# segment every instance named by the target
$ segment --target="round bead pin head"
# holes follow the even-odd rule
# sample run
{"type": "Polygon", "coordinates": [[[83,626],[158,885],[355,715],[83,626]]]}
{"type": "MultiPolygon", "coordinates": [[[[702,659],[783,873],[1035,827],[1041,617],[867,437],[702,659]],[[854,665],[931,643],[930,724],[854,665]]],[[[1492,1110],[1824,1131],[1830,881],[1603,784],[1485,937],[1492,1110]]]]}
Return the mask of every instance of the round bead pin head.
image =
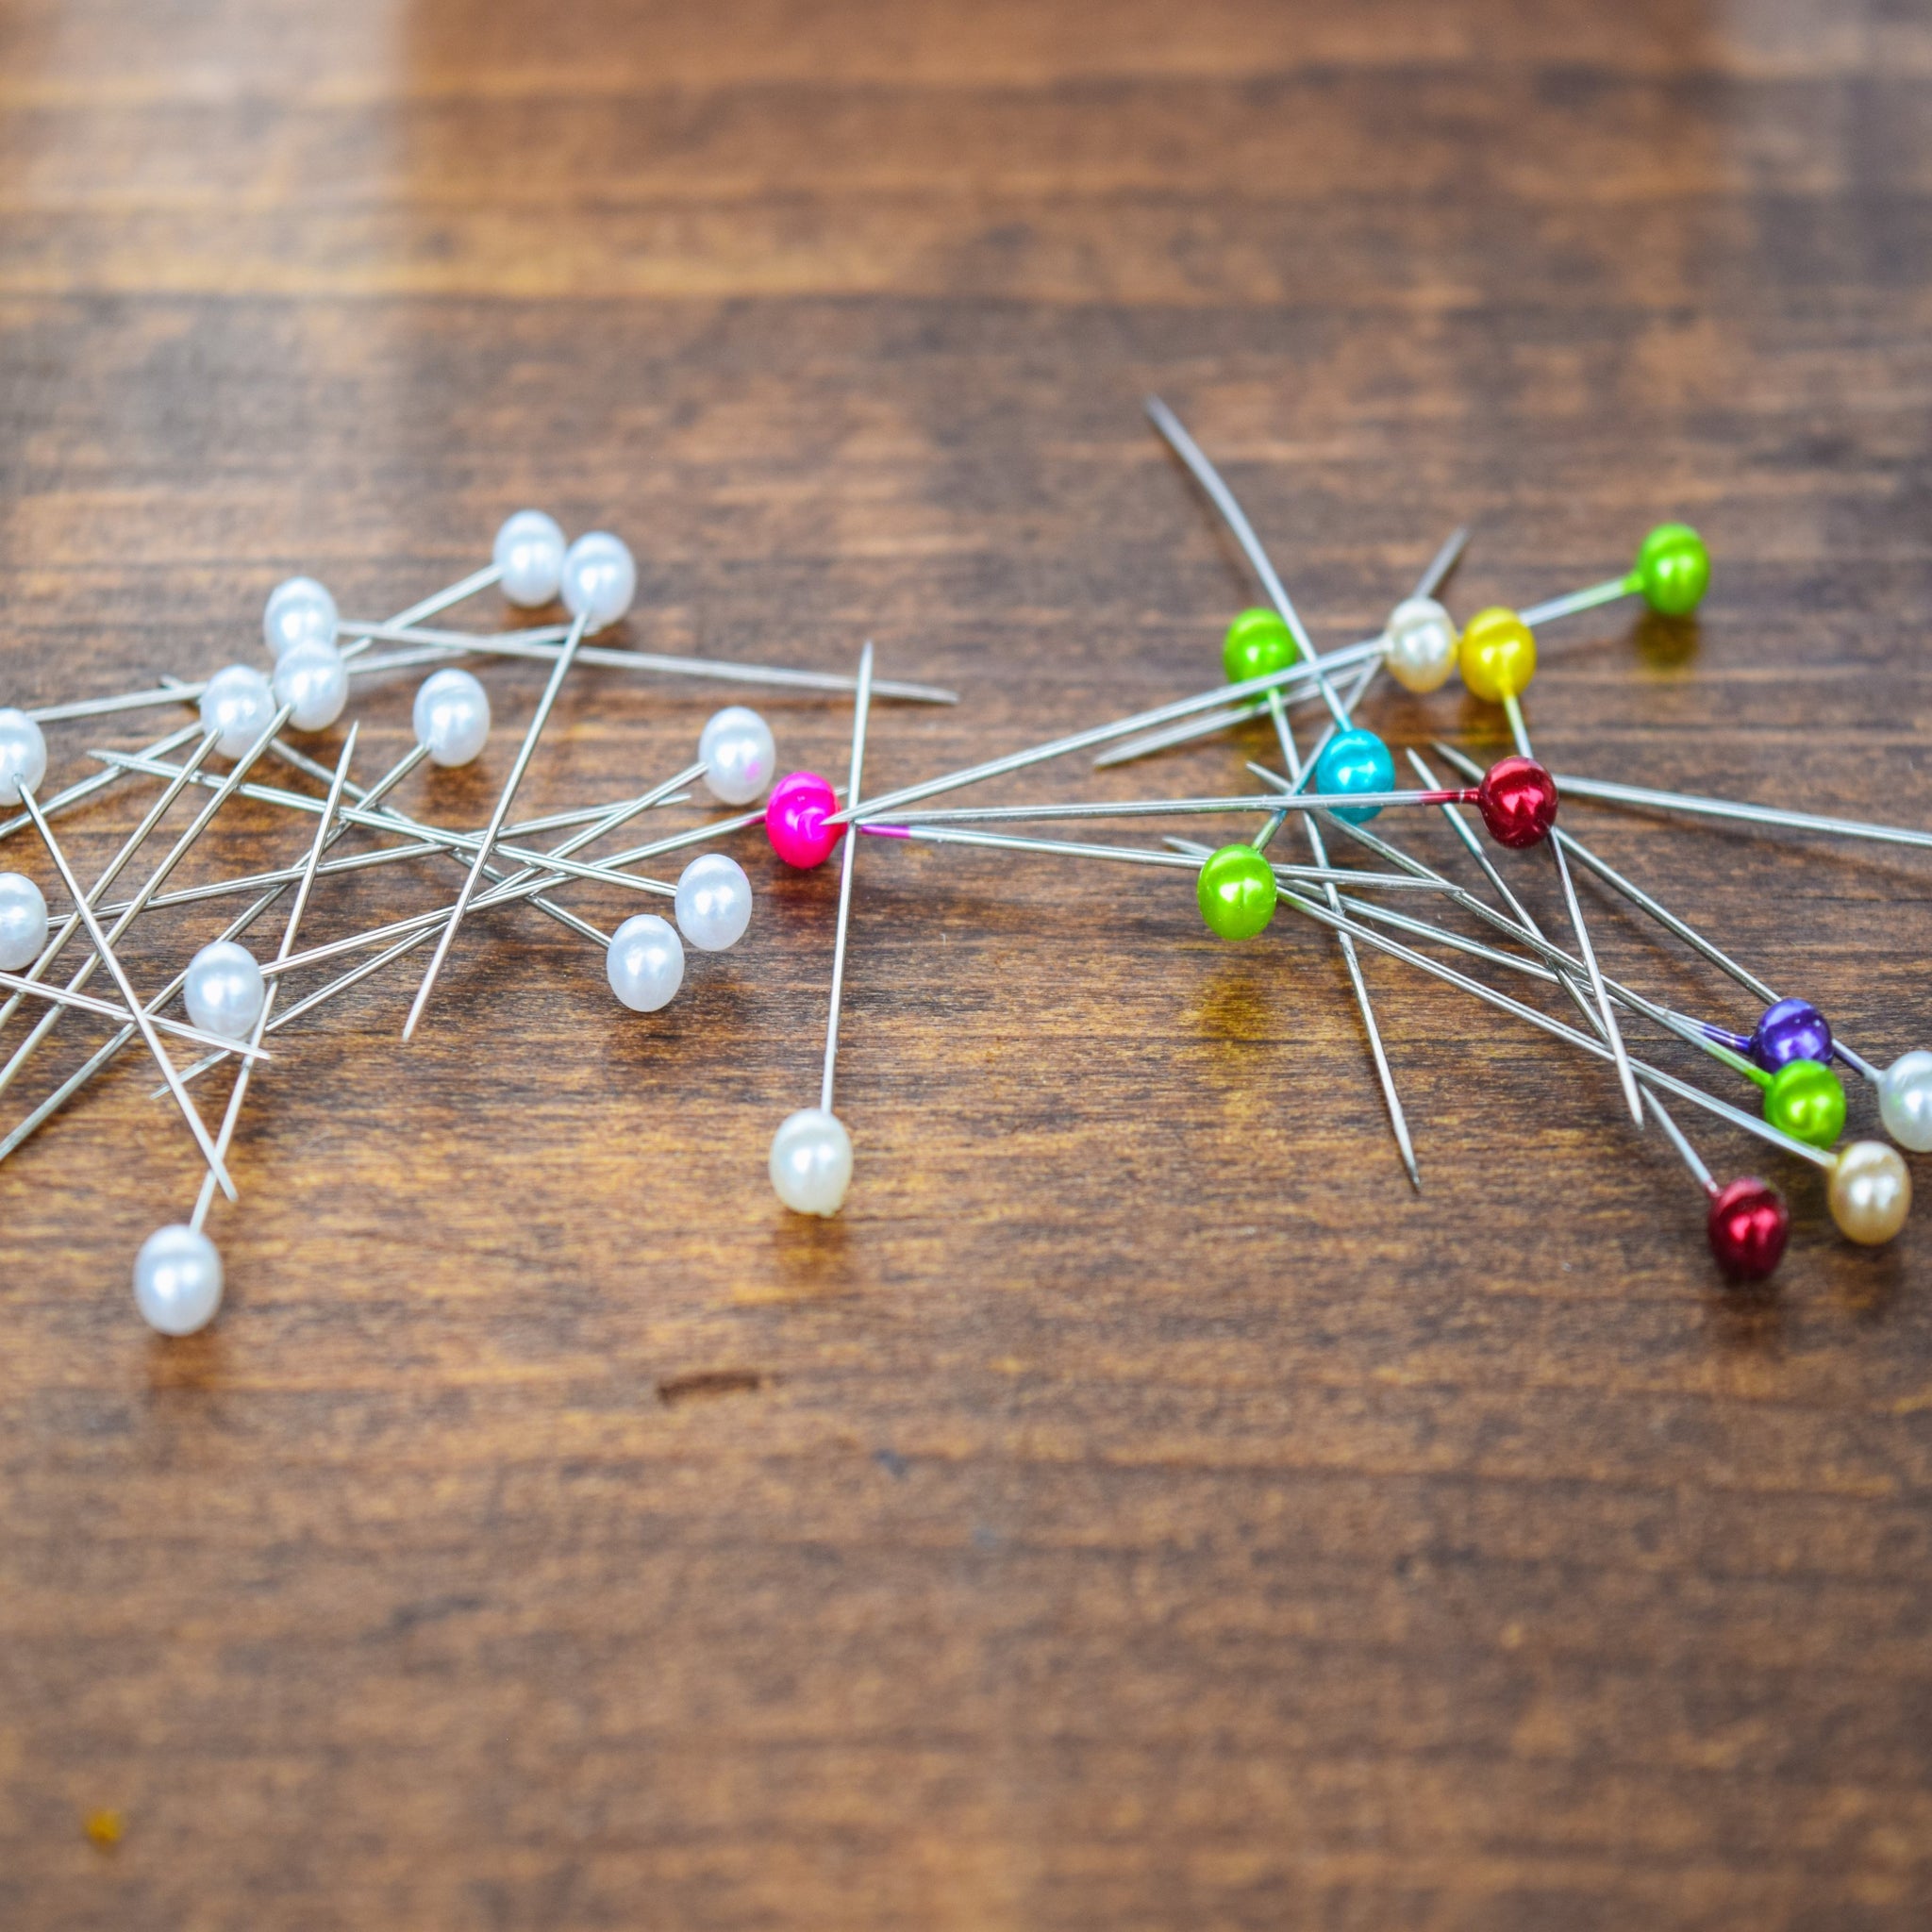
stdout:
{"type": "Polygon", "coordinates": [[[1499,703],[1508,697],[1520,696],[1532,681],[1537,668],[1537,652],[1533,634],[1515,610],[1494,606],[1474,616],[1464,629],[1457,659],[1465,685],[1477,698],[1499,703]]]}
{"type": "Polygon", "coordinates": [[[784,863],[798,869],[812,869],[824,863],[837,844],[845,826],[826,824],[837,808],[836,791],[828,780],[808,771],[789,774],[773,789],[765,812],[766,830],[773,849],[784,863]]]}
{"type": "Polygon", "coordinates": [[[1653,610],[1669,617],[1686,617],[1697,608],[1708,585],[1710,567],[1707,550],[1698,533],[1686,524],[1669,523],[1651,529],[1641,546],[1631,575],[1630,588],[1640,591],[1653,610]]]}
{"type": "MultiPolygon", "coordinates": [[[[1316,792],[1329,794],[1387,792],[1395,789],[1394,762],[1385,743],[1374,733],[1358,726],[1338,732],[1324,749],[1318,760],[1313,783],[1316,792]]],[[[1336,816],[1351,823],[1364,824],[1377,816],[1380,807],[1334,807],[1336,816]]]]}
{"type": "Polygon", "coordinates": [[[1197,879],[1197,899],[1204,921],[1218,937],[1232,942],[1258,936],[1272,921],[1279,896],[1273,870],[1264,856],[1247,844],[1236,843],[1220,848],[1204,862],[1197,879]]]}
{"type": "Polygon", "coordinates": [[[1281,671],[1295,660],[1299,651],[1284,620],[1272,609],[1252,608],[1240,613],[1228,627],[1224,643],[1223,661],[1228,683],[1239,683],[1281,671]]]}
{"type": "Polygon", "coordinates": [[[1763,1181],[1748,1176],[1735,1179],[1711,1199],[1707,1218],[1707,1234],[1712,1253],[1724,1274],[1736,1282],[1758,1282],[1771,1277],[1785,1252],[1789,1230],[1789,1212],[1779,1194],[1763,1181]]]}
{"type": "Polygon", "coordinates": [[[1490,834],[1500,844],[1511,850],[1527,849],[1546,839],[1557,818],[1559,801],[1555,778],[1538,760],[1512,755],[1497,761],[1489,769],[1478,787],[1476,802],[1490,834]]]}

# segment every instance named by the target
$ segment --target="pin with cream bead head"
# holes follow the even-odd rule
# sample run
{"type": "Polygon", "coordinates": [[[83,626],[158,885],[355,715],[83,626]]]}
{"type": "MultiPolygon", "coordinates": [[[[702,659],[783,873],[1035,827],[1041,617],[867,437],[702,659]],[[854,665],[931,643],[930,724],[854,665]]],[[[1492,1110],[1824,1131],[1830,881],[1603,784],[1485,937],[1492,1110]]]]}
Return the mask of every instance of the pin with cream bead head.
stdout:
{"type": "MultiPolygon", "coordinates": [[[[816,1107],[801,1109],[787,1117],[774,1136],[768,1158],[768,1171],[776,1198],[793,1212],[827,1217],[838,1214],[850,1186],[854,1161],[850,1133],[833,1110],[836,1062],[853,884],[857,839],[850,839],[843,852],[820,1100],[816,1107]]],[[[869,641],[862,650],[858,672],[847,795],[855,808],[861,796],[863,763],[874,651],[869,641]]]]}
{"type": "Polygon", "coordinates": [[[1903,1228],[1910,1211],[1912,1191],[1909,1171],[1897,1152],[1880,1141],[1854,1141],[1834,1156],[1827,1183],[1827,1204],[1835,1224],[1848,1239],[1862,1245],[1881,1245],[1892,1240],[1903,1228]]]}

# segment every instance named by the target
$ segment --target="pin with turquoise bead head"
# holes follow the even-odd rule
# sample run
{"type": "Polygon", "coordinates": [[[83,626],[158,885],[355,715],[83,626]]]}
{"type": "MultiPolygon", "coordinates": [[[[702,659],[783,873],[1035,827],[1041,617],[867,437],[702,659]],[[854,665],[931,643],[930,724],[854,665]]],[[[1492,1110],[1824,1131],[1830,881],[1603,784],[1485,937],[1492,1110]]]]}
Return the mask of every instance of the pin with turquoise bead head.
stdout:
{"type": "MultiPolygon", "coordinates": [[[[1314,791],[1324,794],[1386,793],[1395,789],[1394,762],[1385,743],[1374,733],[1357,726],[1332,735],[1315,763],[1314,791]]],[[[1335,806],[1334,815],[1350,823],[1366,824],[1377,816],[1380,807],[1335,806]]]]}

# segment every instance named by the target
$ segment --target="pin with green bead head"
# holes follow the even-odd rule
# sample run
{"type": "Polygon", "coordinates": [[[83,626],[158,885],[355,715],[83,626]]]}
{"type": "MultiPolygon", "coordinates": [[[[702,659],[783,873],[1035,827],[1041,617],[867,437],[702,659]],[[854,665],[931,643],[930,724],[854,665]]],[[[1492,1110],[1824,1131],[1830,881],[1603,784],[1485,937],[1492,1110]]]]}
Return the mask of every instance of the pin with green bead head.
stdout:
{"type": "Polygon", "coordinates": [[[1234,843],[1217,850],[1203,863],[1197,881],[1197,899],[1204,921],[1218,937],[1232,942],[1255,938],[1269,925],[1276,908],[1278,891],[1272,866],[1264,855],[1246,843],[1234,843]]]}
{"type": "Polygon", "coordinates": [[[1284,620],[1272,609],[1251,608],[1241,612],[1229,625],[1224,643],[1223,663],[1228,683],[1238,683],[1282,671],[1298,659],[1299,650],[1284,620]]]}
{"type": "Polygon", "coordinates": [[[1707,550],[1695,529],[1682,523],[1666,523],[1651,529],[1640,548],[1634,567],[1625,580],[1625,590],[1641,593],[1655,612],[1669,617],[1685,617],[1696,609],[1707,589],[1710,568],[1707,550]]]}
{"type": "Polygon", "coordinates": [[[1825,1151],[1834,1146],[1844,1127],[1847,1104],[1842,1087],[1833,1070],[1816,1061],[1794,1058],[1764,1081],[1763,1113],[1766,1120],[1792,1138],[1825,1151]]]}
{"type": "Polygon", "coordinates": [[[1629,573],[1524,609],[1520,616],[1530,626],[1601,607],[1625,596],[1641,595],[1651,609],[1663,616],[1682,619],[1696,610],[1709,584],[1710,563],[1707,549],[1698,533],[1688,525],[1672,522],[1655,526],[1644,538],[1629,573]]]}

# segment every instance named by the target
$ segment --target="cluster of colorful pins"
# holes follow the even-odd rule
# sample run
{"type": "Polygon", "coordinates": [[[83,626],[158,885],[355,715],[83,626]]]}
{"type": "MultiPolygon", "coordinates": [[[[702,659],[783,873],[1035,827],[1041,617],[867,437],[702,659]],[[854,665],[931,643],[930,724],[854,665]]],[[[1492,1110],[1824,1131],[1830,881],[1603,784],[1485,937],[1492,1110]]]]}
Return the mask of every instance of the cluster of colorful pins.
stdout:
{"type": "MultiPolygon", "coordinates": [[[[343,620],[325,585],[304,576],[277,585],[262,612],[269,668],[244,662],[105,698],[0,712],[0,806],[21,809],[0,823],[0,840],[32,828],[68,905],[62,912],[25,871],[0,870],[0,1028],[32,1007],[34,1022],[0,1061],[0,1092],[12,1086],[63,1016],[75,1011],[105,1024],[108,1036],[0,1140],[4,1161],[138,1038],[192,1135],[207,1174],[190,1215],[149,1237],[133,1264],[135,1302],[150,1325],[169,1337],[195,1333],[215,1317],[224,1294],[223,1258],[206,1230],[215,1193],[240,1198],[227,1163],[253,1074],[273,1060],[266,1041],[414,950],[431,948],[401,1031],[407,1041],[421,1025],[467,920],[525,903],[593,943],[620,1008],[653,1014],[674,999],[686,974],[686,947],[717,954],[737,945],[751,923],[754,891],[744,868],[721,850],[692,856],[672,882],[637,868],[768,822],[760,801],[778,774],[774,731],[758,712],[732,704],[706,721],[687,768],[634,795],[514,824],[511,809],[567,681],[577,667],[808,692],[857,692],[854,787],[872,696],[952,704],[951,691],[872,679],[870,646],[857,679],[797,667],[666,657],[585,642],[626,617],[638,591],[635,558],[617,536],[595,531],[570,542],[552,517],[525,509],[502,525],[490,563],[382,624],[343,620]],[[544,662],[549,674],[484,825],[454,829],[402,811],[385,800],[421,765],[463,768],[483,754],[491,731],[491,699],[475,675],[452,661],[544,662]],[[455,899],[437,890],[425,912],[315,944],[298,945],[298,932],[321,888],[339,878],[409,862],[462,868],[455,899]],[[259,800],[313,822],[297,863],[169,891],[169,879],[234,797],[259,800]],[[289,739],[328,731],[343,718],[356,679],[429,667],[414,697],[410,751],[366,789],[350,776],[360,724],[347,728],[332,765],[318,764],[289,739]],[[195,718],[134,753],[89,752],[100,769],[43,797],[49,724],[185,705],[195,718]],[[92,884],[84,881],[50,823],[132,774],[161,780],[159,794],[92,884]],[[156,991],[149,959],[130,957],[163,909],[215,906],[235,897],[246,907],[156,991]],[[697,783],[731,813],[594,861],[575,855],[646,810],[688,803],[697,783]],[[485,634],[425,628],[429,620],[493,587],[520,609],[561,603],[569,623],[485,634]],[[671,900],[671,917],[637,912],[607,933],[558,901],[560,889],[584,883],[671,900]],[[186,826],[133,893],[116,899],[113,887],[183,795],[201,800],[186,826]],[[189,1087],[229,1060],[236,1075],[212,1135],[189,1087]],[[294,888],[275,958],[263,960],[242,941],[294,888]],[[358,962],[276,1011],[285,979],[354,955],[358,962]],[[268,757],[321,783],[323,796],[259,782],[268,757]],[[185,1070],[169,1054],[170,1039],[211,1051],[185,1070]],[[117,998],[86,991],[98,968],[117,998]],[[56,974],[70,944],[79,963],[56,974]],[[330,857],[346,838],[363,848],[330,857]]],[[[789,1121],[779,1140],[807,1149],[773,1170],[804,1176],[787,1202],[820,1213],[836,1210],[850,1167],[849,1142],[829,1112],[837,983],[820,1115],[843,1147],[843,1167],[789,1121]]],[[[841,903],[838,958],[841,970],[851,888],[849,860],[841,903]]]]}
{"type": "Polygon", "coordinates": [[[869,642],[853,675],[646,654],[586,641],[624,619],[637,592],[635,560],[618,538],[597,531],[571,542],[543,512],[519,511],[499,531],[491,563],[385,622],[342,620],[327,589],[306,576],[277,586],[262,616],[272,672],[242,663],[107,698],[0,713],[0,805],[20,805],[0,840],[32,826],[72,907],[56,927],[42,889],[24,874],[0,872],[0,1027],[33,1000],[40,1017],[0,1068],[3,1092],[67,1012],[108,1022],[110,1037],[0,1141],[3,1161],[138,1037],[193,1137],[207,1173],[191,1217],[150,1237],[134,1267],[137,1304],[158,1331],[192,1334],[219,1308],[224,1272],[205,1227],[216,1191],[238,1198],[226,1159],[265,1041],[414,950],[432,948],[401,1031],[416,1034],[469,918],[526,903],[599,948],[609,991],[628,1011],[657,1012],[682,985],[686,946],[723,952],[747,931],[753,892],[744,869],[718,851],[691,859],[674,884],[633,868],[759,824],[787,867],[818,868],[843,842],[820,1099],[778,1125],[768,1163],[777,1199],[800,1214],[836,1215],[853,1179],[853,1141],[832,1106],[858,830],[879,837],[1174,869],[1191,875],[1201,921],[1221,941],[1254,941],[1286,905],[1336,935],[1401,1159],[1418,1189],[1421,1170],[1359,956],[1363,947],[1421,971],[1613,1067],[1635,1127],[1656,1124],[1702,1191],[1712,1255],[1734,1280],[1763,1280],[1784,1255],[1790,1216],[1777,1190],[1752,1174],[1720,1185],[1665,1102],[1684,1103],[1825,1173],[1832,1219],[1856,1242],[1890,1241],[1910,1209],[1910,1174],[1895,1150],[1873,1140],[1839,1145],[1848,1110],[1834,1058],[1874,1085],[1885,1130],[1910,1151],[1932,1151],[1932,1052],[1907,1051],[1883,1071],[1850,1049],[1808,1001],[1783,997],[1556,823],[1564,797],[1893,843],[1932,845],[1932,834],[1551,774],[1533,755],[1522,700],[1538,669],[1538,627],[1631,596],[1670,619],[1697,609],[1710,576],[1703,541],[1681,523],[1653,529],[1627,573],[1520,611],[1491,606],[1458,627],[1439,595],[1468,534],[1452,535],[1377,637],[1321,654],[1234,493],[1169,408],[1151,400],[1148,414],[1234,535],[1268,598],[1227,626],[1220,688],[874,797],[861,789],[873,697],[951,703],[952,692],[874,679],[869,642]],[[816,773],[777,774],[774,734],[758,713],[734,705],[709,718],[688,768],[637,794],[517,824],[509,815],[564,687],[578,667],[854,695],[846,796],[816,773]],[[925,800],[1083,750],[1106,767],[1201,740],[1254,718],[1268,719],[1286,772],[1250,764],[1266,790],[1231,795],[934,809],[925,800]],[[1674,1012],[1607,975],[1597,958],[1571,870],[1572,860],[1763,1002],[1749,1033],[1674,1012]],[[1471,696],[1500,706],[1516,749],[1485,768],[1438,743],[1469,783],[1447,788],[1411,749],[1419,789],[1399,789],[1390,746],[1354,717],[1382,668],[1415,697],[1439,691],[1458,670],[1471,696]],[[459,657],[545,664],[546,681],[484,825],[459,831],[383,802],[421,764],[467,765],[489,741],[491,700],[459,657]],[[298,948],[297,932],[319,883],[371,869],[427,859],[462,868],[455,899],[371,929],[298,948]],[[229,799],[239,795],[316,818],[300,863],[170,892],[165,883],[229,799]],[[358,726],[349,728],[333,767],[316,763],[283,736],[329,730],[342,717],[356,678],[429,666],[414,703],[412,750],[366,790],[350,777],[358,726]],[[185,703],[197,718],[134,753],[92,752],[101,769],[42,799],[46,724],[185,703]],[[162,780],[162,791],[92,885],[84,885],[49,823],[132,774],[162,780]],[[143,999],[123,956],[137,920],[232,896],[251,903],[162,988],[143,999]],[[1261,821],[1253,836],[1214,848],[1170,837],[1160,849],[1014,836],[989,824],[1244,815],[1261,821]],[[1548,848],[1574,951],[1552,942],[1462,815],[1468,805],[1504,854],[1548,848]],[[1624,1028],[1641,1021],[1759,1088],[1761,1118],[1630,1051],[1624,1028]],[[738,813],[592,861],[575,855],[645,811],[684,802],[697,781],[738,813]],[[429,626],[429,620],[493,586],[523,609],[561,601],[570,622],[483,635],[429,626]],[[1441,812],[1495,904],[1388,837],[1417,807],[1441,812]],[[558,890],[579,882],[673,899],[674,920],[641,912],[608,934],[558,902],[558,890]],[[1426,944],[1535,980],[1569,1000],[1584,1031],[1418,949],[1426,944]],[[178,798],[210,794],[131,897],[109,891],[178,798]],[[1505,943],[1493,945],[1377,902],[1393,892],[1469,912],[1505,943]],[[188,1088],[227,1060],[238,1064],[218,1132],[211,1137],[188,1088]],[[296,891],[274,960],[260,962],[240,940],[293,886],[296,891]],[[356,955],[363,958],[276,1012],[283,977],[356,955]],[[323,798],[250,779],[268,754],[325,787],[323,798]],[[1306,758],[1296,744],[1290,709],[1313,698],[1328,720],[1306,758]],[[1305,828],[1310,864],[1283,864],[1268,848],[1290,816],[1305,828]],[[1387,869],[1335,866],[1328,834],[1370,849],[1387,869]],[[172,1061],[163,1035],[213,1049],[184,1072],[172,1061]],[[76,937],[88,950],[63,986],[47,976],[76,937]],[[393,841],[328,857],[352,833],[393,841]],[[119,999],[85,991],[103,967],[119,999]]]}
{"type": "MultiPolygon", "coordinates": [[[[1222,688],[869,799],[858,792],[862,718],[855,740],[852,791],[842,810],[826,780],[800,774],[774,790],[766,821],[774,849],[791,865],[822,864],[848,826],[882,837],[1191,870],[1202,922],[1223,941],[1254,941],[1287,904],[1338,935],[1393,1130],[1411,1176],[1421,1186],[1407,1128],[1356,949],[1363,945],[1402,960],[1610,1064],[1636,1128],[1656,1123],[1706,1197],[1706,1233],[1718,1264],[1732,1280],[1764,1280],[1783,1256],[1790,1217],[1777,1190],[1752,1174],[1720,1185],[1663,1101],[1684,1102],[1825,1172],[1831,1217],[1845,1237],[1867,1245],[1887,1242],[1903,1227],[1910,1204],[1910,1174],[1895,1150],[1874,1140],[1840,1144],[1848,1111],[1831,1059],[1850,1064],[1875,1087],[1884,1128],[1907,1150],[1932,1152],[1932,1052],[1909,1051],[1882,1072],[1843,1046],[1813,1006],[1779,996],[1556,824],[1564,796],[1897,842],[1932,845],[1932,834],[1554,775],[1534,757],[1521,701],[1536,673],[1538,627],[1630,597],[1669,620],[1694,613],[1709,583],[1709,557],[1694,529],[1674,522],[1650,531],[1627,573],[1526,608],[1486,608],[1459,627],[1436,594],[1460,554],[1464,532],[1453,536],[1378,638],[1319,654],[1238,501],[1169,408],[1153,399],[1148,414],[1226,523],[1270,600],[1235,617],[1224,641],[1222,688]],[[1117,765],[1262,717],[1271,720],[1288,774],[1252,766],[1271,789],[1260,793],[934,809],[924,800],[1074,753],[1105,746],[1095,767],[1117,765]],[[1572,859],[1746,987],[1765,1006],[1748,1035],[1675,1013],[1607,977],[1598,960],[1570,867],[1572,859]],[[1472,783],[1447,790],[1411,752],[1424,789],[1399,790],[1389,746],[1352,714],[1382,667],[1415,696],[1439,691],[1457,670],[1470,695],[1501,707],[1516,749],[1485,769],[1441,746],[1472,783]],[[988,830],[993,824],[1244,814],[1264,820],[1256,836],[1212,848],[1170,838],[1167,850],[1082,843],[988,830]],[[1438,807],[1501,902],[1501,910],[1365,826],[1393,808],[1438,807]],[[1505,853],[1547,846],[1575,949],[1552,944],[1459,814],[1470,804],[1505,853]],[[1761,1118],[1631,1052],[1624,1029],[1641,1020],[1760,1088],[1761,1118]],[[1386,927],[1541,980],[1570,1000],[1589,1029],[1583,1032],[1388,936],[1386,927]],[[1502,950],[1358,897],[1394,886],[1429,887],[1501,930],[1514,949],[1502,950]],[[1316,824],[1373,848],[1395,874],[1333,870],[1316,824]],[[1271,837],[1291,812],[1310,827],[1312,868],[1287,868],[1267,857],[1271,837]],[[1328,709],[1329,724],[1306,760],[1295,748],[1288,708],[1313,696],[1328,709]],[[1346,700],[1334,683],[1346,671],[1357,674],[1346,700]]],[[[790,1206],[834,1212],[850,1178],[850,1140],[828,1109],[853,855],[847,845],[822,1107],[788,1120],[772,1153],[774,1183],[790,1206]]]]}

